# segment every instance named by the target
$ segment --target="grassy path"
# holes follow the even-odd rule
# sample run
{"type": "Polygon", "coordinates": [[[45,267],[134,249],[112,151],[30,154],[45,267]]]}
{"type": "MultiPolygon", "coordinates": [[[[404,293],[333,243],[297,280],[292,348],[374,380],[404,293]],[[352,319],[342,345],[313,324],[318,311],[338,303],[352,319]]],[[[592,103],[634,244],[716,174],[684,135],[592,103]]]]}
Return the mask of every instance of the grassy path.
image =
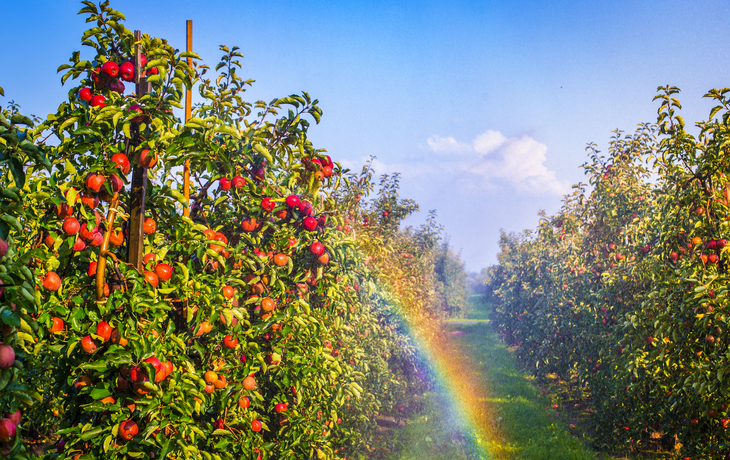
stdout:
{"type": "Polygon", "coordinates": [[[488,395],[479,399],[477,409],[490,426],[488,430],[493,438],[477,444],[473,435],[479,427],[465,426],[454,403],[454,397],[459,398],[454,382],[441,381],[434,392],[425,394],[426,409],[403,428],[393,432],[399,449],[387,460],[492,459],[576,460],[599,458],[588,450],[548,408],[548,401],[541,398],[529,380],[519,373],[513,358],[490,327],[484,305],[474,299],[474,312],[466,319],[444,323],[445,337],[441,344],[460,366],[461,380],[485,388],[488,395]]]}

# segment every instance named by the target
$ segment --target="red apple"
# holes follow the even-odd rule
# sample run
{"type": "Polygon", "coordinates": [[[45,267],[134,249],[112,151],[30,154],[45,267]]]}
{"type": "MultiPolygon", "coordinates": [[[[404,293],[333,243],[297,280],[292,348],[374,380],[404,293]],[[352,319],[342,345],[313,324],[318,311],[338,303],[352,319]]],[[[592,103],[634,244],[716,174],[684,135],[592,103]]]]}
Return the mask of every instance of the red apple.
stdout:
{"type": "Polygon", "coordinates": [[[249,407],[250,407],[250,401],[248,397],[244,396],[240,398],[238,403],[240,408],[245,409],[249,407]]]}
{"type": "Polygon", "coordinates": [[[311,215],[313,211],[313,207],[311,203],[309,201],[303,200],[299,204],[298,208],[301,214],[307,216],[311,215]]]}
{"type": "Polygon", "coordinates": [[[0,439],[4,442],[9,443],[15,439],[16,433],[16,426],[11,420],[7,418],[2,418],[4,419],[0,419],[0,439]]]}
{"type": "Polygon", "coordinates": [[[234,349],[237,345],[238,343],[238,339],[229,334],[225,336],[223,342],[224,346],[225,346],[230,349],[234,349]]]}
{"type": "Polygon", "coordinates": [[[99,233],[99,228],[95,227],[91,230],[88,229],[88,225],[84,224],[81,228],[79,235],[81,238],[88,242],[92,241],[94,238],[95,234],[99,233]]]}
{"type": "Polygon", "coordinates": [[[86,243],[79,237],[78,236],[72,248],[73,251],[78,252],[84,250],[86,247],[86,243]]]}
{"type": "Polygon", "coordinates": [[[121,94],[123,93],[125,89],[125,84],[120,81],[116,79],[114,79],[109,83],[109,87],[111,91],[121,94]]]}
{"type": "Polygon", "coordinates": [[[22,415],[20,410],[16,410],[16,412],[12,413],[13,414],[7,413],[5,414],[5,418],[7,418],[16,425],[18,425],[21,423],[22,415]]]}
{"type": "Polygon", "coordinates": [[[126,420],[120,423],[118,432],[120,437],[126,440],[130,440],[138,434],[138,428],[137,424],[133,421],[129,420],[126,420]]]}
{"type": "Polygon", "coordinates": [[[59,276],[54,272],[48,272],[43,280],[43,284],[44,288],[51,291],[55,291],[59,289],[61,285],[61,280],[59,276]]]}
{"type": "Polygon", "coordinates": [[[297,207],[300,203],[300,198],[296,195],[292,194],[292,195],[287,196],[286,201],[287,206],[292,207],[297,207]]]}
{"type": "Polygon", "coordinates": [[[254,390],[257,386],[256,380],[252,376],[248,376],[243,380],[242,384],[245,390],[254,390]]]}
{"type": "Polygon", "coordinates": [[[64,327],[64,321],[60,318],[56,317],[52,317],[52,325],[49,329],[49,332],[54,333],[58,333],[63,331],[64,327]]]}
{"type": "Polygon", "coordinates": [[[126,62],[121,65],[119,69],[120,77],[124,80],[131,83],[134,79],[135,68],[133,62],[126,62]]]}
{"type": "Polygon", "coordinates": [[[96,335],[97,335],[103,338],[105,342],[109,341],[112,333],[112,328],[107,322],[103,321],[98,324],[96,330],[96,335]]]}
{"type": "Polygon", "coordinates": [[[266,171],[265,167],[261,166],[260,166],[252,168],[252,172],[253,178],[257,181],[262,181],[265,177],[266,171]]]}
{"type": "Polygon", "coordinates": [[[115,163],[124,175],[128,174],[130,170],[131,166],[128,157],[124,153],[118,152],[111,156],[111,161],[115,163]]]}
{"type": "Polygon", "coordinates": [[[106,98],[102,95],[98,94],[91,97],[90,104],[93,107],[98,107],[102,108],[106,106],[105,102],[106,98]]]}
{"type": "Polygon", "coordinates": [[[155,381],[158,382],[164,380],[165,374],[165,368],[161,361],[157,357],[153,356],[144,360],[144,362],[151,364],[155,371],[155,381]],[[158,380],[161,375],[162,378],[158,380]]]}
{"type": "Polygon", "coordinates": [[[123,180],[113,173],[109,178],[109,179],[111,186],[112,193],[117,193],[122,189],[124,184],[123,180]]]}
{"type": "Polygon", "coordinates": [[[91,72],[90,76],[95,85],[100,85],[103,81],[103,76],[101,72],[101,67],[97,65],[91,72]]]}
{"type": "Polygon", "coordinates": [[[149,217],[145,219],[143,226],[143,231],[145,235],[149,235],[155,233],[157,228],[156,222],[153,218],[149,217]]]}
{"type": "Polygon", "coordinates": [[[140,123],[144,121],[145,119],[144,113],[141,106],[139,104],[135,104],[130,107],[130,111],[136,112],[139,114],[131,120],[134,123],[140,123]]]}
{"type": "Polygon", "coordinates": [[[87,87],[86,87],[79,89],[79,98],[87,102],[91,101],[92,97],[91,89],[87,87]]]}
{"type": "Polygon", "coordinates": [[[310,216],[306,216],[302,222],[304,228],[309,231],[312,231],[316,229],[318,222],[316,219],[310,216]]]}
{"type": "Polygon", "coordinates": [[[129,372],[129,376],[132,381],[137,383],[147,381],[149,381],[149,378],[144,370],[137,366],[133,366],[129,372]]]}
{"type": "Polygon", "coordinates": [[[167,281],[172,278],[173,271],[172,267],[165,263],[158,263],[155,268],[155,272],[159,279],[163,281],[167,281]]]}
{"type": "Polygon", "coordinates": [[[268,212],[272,211],[275,208],[276,204],[275,202],[271,200],[272,199],[268,197],[264,197],[261,201],[260,205],[261,205],[262,209],[268,212]]]}
{"type": "Polygon", "coordinates": [[[93,354],[97,349],[97,346],[93,339],[89,334],[81,339],[81,345],[84,351],[89,354],[93,354]]]}
{"type": "Polygon", "coordinates": [[[322,166],[322,162],[317,158],[312,159],[308,158],[304,158],[302,162],[307,170],[314,171],[320,170],[322,166]]]}
{"type": "Polygon", "coordinates": [[[111,61],[108,61],[103,64],[102,63],[101,70],[102,72],[109,77],[115,77],[118,75],[119,71],[119,67],[115,62],[111,61]]]}
{"type": "Polygon", "coordinates": [[[4,344],[0,343],[0,368],[7,368],[13,365],[15,358],[15,354],[14,350],[11,346],[4,344]]]}
{"type": "Polygon", "coordinates": [[[65,234],[70,236],[79,233],[80,229],[80,224],[76,218],[72,217],[67,217],[63,223],[62,228],[65,234]]]}
{"type": "Polygon", "coordinates": [[[153,253],[148,253],[144,255],[143,260],[143,264],[146,265],[155,260],[156,259],[156,255],[153,253]]]}
{"type": "Polygon", "coordinates": [[[234,176],[231,182],[232,184],[235,188],[240,188],[244,186],[245,184],[245,180],[243,177],[239,176],[234,176]]]}
{"type": "Polygon", "coordinates": [[[144,274],[145,280],[154,288],[158,287],[159,282],[159,278],[155,272],[149,271],[145,271],[144,274]]]}
{"type": "Polygon", "coordinates": [[[222,177],[219,182],[219,190],[227,191],[230,190],[231,186],[232,185],[230,180],[224,177],[222,177]]]}
{"type": "Polygon", "coordinates": [[[99,247],[103,242],[103,234],[100,232],[96,232],[93,237],[92,241],[90,243],[91,246],[95,247],[99,247]]]}
{"type": "Polygon", "coordinates": [[[94,193],[98,193],[103,185],[105,181],[105,177],[102,175],[94,173],[88,175],[86,181],[86,185],[87,189],[94,193]]]}
{"type": "Polygon", "coordinates": [[[315,256],[321,256],[324,252],[325,248],[323,244],[317,241],[314,241],[310,246],[310,253],[315,256]]]}
{"type": "Polygon", "coordinates": [[[114,246],[120,246],[123,244],[124,240],[124,235],[122,231],[123,230],[115,230],[117,231],[112,231],[110,235],[110,244],[114,246]]]}
{"type": "Polygon", "coordinates": [[[156,154],[145,148],[140,154],[140,165],[145,168],[153,168],[157,164],[158,158],[156,154]]]}
{"type": "Polygon", "coordinates": [[[88,207],[92,209],[96,208],[99,204],[99,199],[98,197],[87,194],[82,194],[81,197],[81,201],[83,205],[88,207]]]}

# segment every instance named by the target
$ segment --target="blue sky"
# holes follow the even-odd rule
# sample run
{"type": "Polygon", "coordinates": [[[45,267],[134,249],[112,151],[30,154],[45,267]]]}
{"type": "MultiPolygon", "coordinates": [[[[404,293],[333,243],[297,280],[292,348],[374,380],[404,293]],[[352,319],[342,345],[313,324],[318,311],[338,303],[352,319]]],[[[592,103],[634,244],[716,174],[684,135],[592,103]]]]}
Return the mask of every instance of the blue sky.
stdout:
{"type": "MultiPolygon", "coordinates": [[[[248,2],[224,0],[201,2],[125,0],[110,3],[127,17],[126,27],[166,38],[181,50],[185,45],[185,19],[194,20],[194,48],[208,65],[218,62],[218,44],[239,45],[245,57],[243,75],[257,81],[249,92],[249,100],[268,100],[304,90],[319,99],[324,113],[321,124],[311,130],[310,137],[317,147],[326,148],[334,159],[358,170],[370,155],[376,156],[378,172],[401,172],[402,196],[415,199],[424,211],[407,222],[420,226],[428,210],[435,208],[453,247],[461,252],[469,270],[476,271],[495,262],[499,228],[514,231],[536,227],[538,209],[555,212],[570,185],[584,179],[579,167],[585,160],[585,144],[595,141],[604,151],[613,128],[631,132],[639,122],[655,121],[657,104],[652,102],[657,86],[668,84],[682,87],[683,114],[688,125],[707,116],[711,104],[701,97],[710,88],[729,86],[730,55],[729,1],[574,1],[330,2],[248,2]]],[[[29,1],[6,4],[0,22],[3,57],[0,82],[8,97],[21,105],[23,112],[44,116],[53,111],[73,84],[62,87],[55,69],[80,47],[80,35],[86,28],[77,0],[29,1]]]]}

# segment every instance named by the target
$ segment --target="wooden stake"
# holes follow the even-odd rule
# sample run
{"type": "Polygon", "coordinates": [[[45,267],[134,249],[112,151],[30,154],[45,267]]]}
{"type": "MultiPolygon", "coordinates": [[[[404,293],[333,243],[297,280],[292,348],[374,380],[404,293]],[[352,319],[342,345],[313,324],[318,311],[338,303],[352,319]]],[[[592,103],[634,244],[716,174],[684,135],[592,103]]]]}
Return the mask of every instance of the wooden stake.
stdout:
{"type": "MultiPolygon", "coordinates": [[[[140,163],[139,152],[135,152],[130,197],[130,218],[127,261],[141,272],[142,268],[144,235],[143,228],[145,215],[147,171],[140,163]]],[[[150,91],[151,87],[142,73],[140,45],[137,45],[135,51],[135,77],[137,98],[140,98],[150,91]]],[[[133,125],[132,140],[132,145],[135,149],[141,142],[138,126],[133,125]]],[[[141,38],[141,31],[135,31],[135,41],[139,42],[141,38]]]]}
{"type": "MultiPolygon", "coordinates": [[[[190,213],[190,160],[186,159],[184,167],[184,197],[188,206],[184,210],[184,216],[189,217],[190,213]]],[[[186,90],[185,107],[185,124],[191,118],[191,106],[192,92],[191,88],[186,90]]],[[[192,20],[186,20],[186,51],[191,52],[192,50],[192,20]]],[[[187,57],[187,64],[192,67],[192,57],[187,57]]]]}

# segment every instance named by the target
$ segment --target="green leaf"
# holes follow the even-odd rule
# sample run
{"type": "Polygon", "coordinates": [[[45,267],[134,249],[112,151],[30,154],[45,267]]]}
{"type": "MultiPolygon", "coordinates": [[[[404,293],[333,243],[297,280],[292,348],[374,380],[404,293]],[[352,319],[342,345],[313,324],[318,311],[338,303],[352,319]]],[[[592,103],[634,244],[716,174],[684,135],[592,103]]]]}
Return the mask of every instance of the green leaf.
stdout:
{"type": "Polygon", "coordinates": [[[4,221],[17,232],[21,232],[24,230],[23,229],[21,225],[15,217],[10,215],[4,214],[6,215],[0,215],[0,220],[4,221]]]}
{"type": "Polygon", "coordinates": [[[22,165],[16,157],[12,157],[10,161],[10,168],[14,178],[17,188],[24,188],[26,178],[24,170],[22,165]]]}
{"type": "Polygon", "coordinates": [[[97,427],[91,428],[91,429],[80,434],[79,438],[83,441],[87,441],[104,432],[104,427],[99,426],[97,427]]]}
{"type": "Polygon", "coordinates": [[[93,135],[97,136],[101,135],[100,131],[96,128],[93,126],[82,126],[78,128],[73,132],[74,136],[89,135],[93,135]]]}
{"type": "Polygon", "coordinates": [[[102,361],[97,361],[95,362],[85,363],[80,366],[81,369],[88,370],[94,370],[98,372],[104,372],[106,371],[108,367],[106,362],[102,361]]]}
{"type": "Polygon", "coordinates": [[[186,58],[191,57],[191,58],[200,60],[201,58],[197,53],[190,51],[186,51],[181,53],[180,53],[179,57],[182,58],[186,58]]]}
{"type": "Polygon", "coordinates": [[[0,369],[0,390],[2,390],[7,386],[11,379],[13,375],[13,373],[12,368],[2,368],[4,369],[0,369]]]}
{"type": "Polygon", "coordinates": [[[99,400],[106,397],[111,395],[112,394],[108,389],[95,387],[91,392],[91,397],[95,400],[99,400]]]}
{"type": "Polygon", "coordinates": [[[266,158],[266,159],[269,163],[273,163],[273,160],[268,150],[262,145],[257,143],[253,145],[254,150],[255,150],[260,154],[266,158]]]}
{"type": "Polygon", "coordinates": [[[78,174],[78,173],[76,169],[71,162],[67,159],[66,159],[64,163],[64,169],[72,175],[74,175],[78,174]]]}

